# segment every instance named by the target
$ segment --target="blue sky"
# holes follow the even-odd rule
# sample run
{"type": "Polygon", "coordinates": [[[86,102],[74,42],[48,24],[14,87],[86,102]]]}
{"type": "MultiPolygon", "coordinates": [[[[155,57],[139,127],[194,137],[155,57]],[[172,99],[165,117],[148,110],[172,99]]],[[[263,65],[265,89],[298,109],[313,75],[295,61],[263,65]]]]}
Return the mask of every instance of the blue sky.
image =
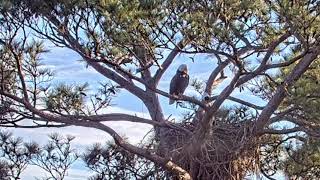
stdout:
{"type": "MultiPolygon", "coordinates": [[[[82,83],[89,82],[91,89],[95,89],[99,82],[107,80],[91,68],[86,68],[85,63],[78,61],[82,58],[74,52],[65,48],[53,48],[49,45],[50,52],[43,55],[43,62],[45,66],[52,69],[55,73],[54,84],[65,83],[73,83],[77,84],[82,83]]],[[[42,144],[47,141],[47,135],[56,132],[66,135],[72,135],[76,137],[72,144],[80,150],[94,143],[98,142],[102,144],[111,139],[106,133],[97,130],[80,127],[67,127],[65,128],[15,129],[13,130],[17,136],[21,136],[28,141],[34,140],[42,144]]],[[[171,77],[175,74],[176,70],[180,64],[184,63],[188,65],[190,77],[200,79],[205,81],[216,66],[216,60],[212,57],[203,55],[195,56],[195,63],[192,62],[191,59],[183,55],[178,55],[171,67],[164,75],[158,88],[168,92],[171,77]]],[[[127,92],[123,90],[113,101],[114,106],[104,111],[107,113],[118,112],[131,114],[135,114],[139,116],[148,118],[147,110],[143,103],[127,92]]],[[[151,128],[149,125],[124,122],[109,122],[108,124],[120,134],[129,137],[129,141],[135,144],[140,142],[142,138],[151,128]]],[[[77,162],[70,170],[66,179],[67,180],[85,179],[89,174],[88,170],[83,168],[82,162],[77,162]]],[[[164,112],[166,116],[180,117],[184,111],[180,109],[176,109],[175,105],[169,106],[167,98],[160,96],[160,100],[163,107],[164,112]]],[[[22,178],[27,180],[46,175],[37,167],[31,166],[22,174],[22,178]]],[[[252,102],[258,105],[264,105],[265,102],[252,96],[247,92],[239,92],[237,89],[232,95],[252,102]]],[[[186,95],[197,95],[200,99],[201,94],[196,94],[194,90],[189,86],[186,91],[186,95]]],[[[218,94],[223,87],[229,83],[229,78],[215,90],[213,94],[218,94]]],[[[249,179],[256,179],[255,176],[249,179]]]]}

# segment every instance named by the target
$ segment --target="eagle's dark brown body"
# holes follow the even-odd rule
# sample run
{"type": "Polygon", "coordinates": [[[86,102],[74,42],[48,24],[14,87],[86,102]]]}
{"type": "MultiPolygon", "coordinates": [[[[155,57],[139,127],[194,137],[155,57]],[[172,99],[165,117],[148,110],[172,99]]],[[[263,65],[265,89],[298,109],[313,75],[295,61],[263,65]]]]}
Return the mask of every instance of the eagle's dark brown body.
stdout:
{"type": "MultiPolygon", "coordinates": [[[[187,87],[189,83],[189,75],[187,73],[187,66],[183,64],[183,65],[180,66],[175,75],[172,79],[170,85],[170,95],[179,95],[183,94],[187,87]]],[[[173,104],[175,101],[172,99],[170,99],[169,104],[173,104]]]]}

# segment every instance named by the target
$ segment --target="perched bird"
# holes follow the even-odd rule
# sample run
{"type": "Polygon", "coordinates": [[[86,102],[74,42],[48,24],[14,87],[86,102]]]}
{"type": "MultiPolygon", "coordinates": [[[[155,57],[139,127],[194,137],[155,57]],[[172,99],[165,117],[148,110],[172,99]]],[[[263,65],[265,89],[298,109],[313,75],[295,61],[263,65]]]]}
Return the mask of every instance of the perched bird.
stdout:
{"type": "Polygon", "coordinates": [[[205,91],[202,97],[202,100],[207,101],[211,100],[210,99],[210,95],[206,92],[205,91]]]}
{"type": "MultiPolygon", "coordinates": [[[[185,64],[181,64],[183,65],[180,65],[175,75],[172,79],[170,83],[170,95],[182,95],[187,87],[189,83],[189,78],[187,65],[185,64]]],[[[176,100],[170,99],[169,104],[173,104],[175,101],[176,100]]]]}

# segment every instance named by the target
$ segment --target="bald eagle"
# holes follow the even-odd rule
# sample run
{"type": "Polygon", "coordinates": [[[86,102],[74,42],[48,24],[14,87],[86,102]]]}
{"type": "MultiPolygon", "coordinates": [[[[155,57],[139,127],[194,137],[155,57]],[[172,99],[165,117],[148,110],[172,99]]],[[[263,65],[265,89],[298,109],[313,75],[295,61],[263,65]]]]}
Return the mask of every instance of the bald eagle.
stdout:
{"type": "MultiPolygon", "coordinates": [[[[189,78],[187,65],[185,64],[181,64],[183,65],[180,65],[175,75],[172,79],[170,85],[170,95],[182,95],[187,87],[189,83],[189,78]]],[[[170,105],[174,103],[176,101],[172,99],[170,99],[169,103],[170,105]]]]}

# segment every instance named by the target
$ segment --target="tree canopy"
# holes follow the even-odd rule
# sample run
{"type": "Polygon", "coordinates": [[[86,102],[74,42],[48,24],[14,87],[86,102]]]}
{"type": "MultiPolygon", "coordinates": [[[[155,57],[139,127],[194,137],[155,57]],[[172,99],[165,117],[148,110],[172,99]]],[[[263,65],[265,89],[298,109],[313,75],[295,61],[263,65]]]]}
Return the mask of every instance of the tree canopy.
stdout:
{"type": "MultiPolygon", "coordinates": [[[[295,113],[288,116],[287,118],[292,119],[300,124],[304,123],[308,133],[297,139],[298,144],[296,145],[289,143],[284,146],[284,151],[287,158],[283,161],[283,165],[282,169],[293,179],[297,179],[301,178],[308,179],[318,179],[320,170],[319,167],[320,163],[319,154],[320,156],[319,141],[319,137],[317,133],[319,130],[319,114],[318,110],[319,104],[318,92],[319,82],[319,61],[313,63],[300,80],[297,81],[294,86],[289,89],[291,96],[284,101],[283,106],[285,106],[288,104],[293,104],[299,108],[299,114],[295,113]]],[[[289,68],[284,70],[284,75],[291,68],[289,68]]]]}
{"type": "Polygon", "coordinates": [[[97,129],[103,131],[114,139],[115,144],[125,151],[150,161],[163,170],[174,179],[243,179],[248,172],[261,172],[268,177],[273,174],[272,168],[281,157],[273,155],[278,146],[293,138],[299,139],[305,135],[314,138],[319,138],[319,122],[316,115],[310,117],[318,102],[316,93],[317,85],[308,86],[309,79],[320,76],[311,67],[317,66],[320,50],[320,2],[316,0],[295,1],[279,0],[238,1],[232,0],[202,1],[132,0],[67,0],[2,0],[0,7],[0,83],[0,127],[29,128],[77,126],[97,129]],[[57,47],[67,48],[77,53],[85,64],[107,79],[92,91],[87,90],[91,82],[76,85],[65,83],[53,87],[50,83],[54,78],[54,73],[48,68],[42,67],[41,56],[51,48],[45,45],[50,42],[57,47]],[[178,55],[190,56],[194,64],[201,63],[201,57],[208,56],[215,66],[208,74],[207,78],[189,84],[206,97],[201,99],[191,95],[174,96],[159,87],[164,74],[172,69],[178,55]],[[104,122],[108,121],[124,121],[148,124],[154,126],[154,139],[152,146],[138,146],[126,141],[113,129],[104,122]],[[105,109],[112,105],[111,101],[120,89],[129,92],[144,104],[151,118],[146,118],[124,113],[106,113],[105,109]],[[183,121],[175,122],[163,112],[164,104],[160,103],[159,96],[179,100],[178,107],[187,109],[188,113],[183,121]],[[235,95],[235,92],[250,94],[254,98],[265,101],[262,105],[235,95]],[[291,128],[283,124],[284,120],[293,124],[291,128]],[[234,106],[225,106],[229,102],[234,106]]]}

